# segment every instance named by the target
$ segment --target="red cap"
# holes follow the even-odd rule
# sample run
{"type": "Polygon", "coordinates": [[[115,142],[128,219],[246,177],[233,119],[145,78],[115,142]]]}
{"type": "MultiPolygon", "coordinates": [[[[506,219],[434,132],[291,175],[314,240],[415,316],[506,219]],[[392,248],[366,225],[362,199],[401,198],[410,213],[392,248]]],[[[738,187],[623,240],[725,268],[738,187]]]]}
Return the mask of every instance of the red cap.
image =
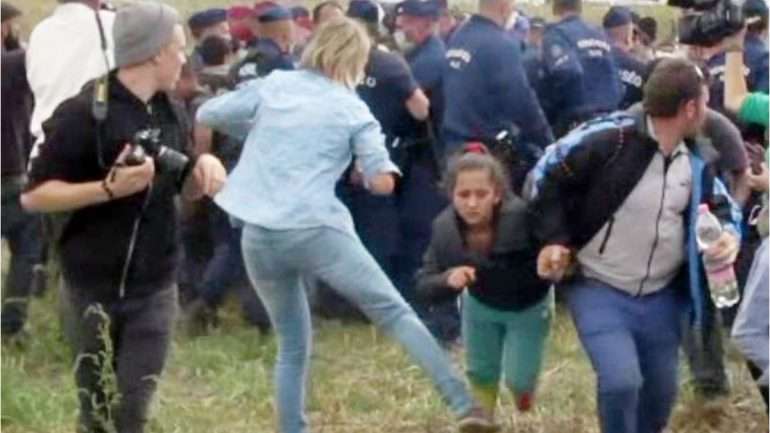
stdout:
{"type": "Polygon", "coordinates": [[[228,10],[228,18],[230,19],[237,20],[249,18],[255,15],[254,9],[247,6],[241,6],[237,5],[235,6],[231,6],[228,10]]]}
{"type": "Polygon", "coordinates": [[[268,10],[278,6],[278,4],[274,2],[269,0],[264,1],[256,2],[253,9],[256,17],[260,16],[268,10]]]}
{"type": "Polygon", "coordinates": [[[489,150],[483,143],[479,142],[469,142],[464,146],[463,153],[489,154],[489,150]]]}

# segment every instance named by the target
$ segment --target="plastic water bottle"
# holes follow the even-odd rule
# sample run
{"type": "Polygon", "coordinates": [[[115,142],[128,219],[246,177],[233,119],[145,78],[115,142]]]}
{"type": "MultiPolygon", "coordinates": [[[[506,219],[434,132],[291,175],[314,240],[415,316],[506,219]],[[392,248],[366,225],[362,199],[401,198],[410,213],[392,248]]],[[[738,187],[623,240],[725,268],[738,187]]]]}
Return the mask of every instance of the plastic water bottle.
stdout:
{"type": "MultiPolygon", "coordinates": [[[[711,262],[704,255],[703,259],[710,291],[711,297],[717,308],[726,308],[734,305],[739,301],[740,297],[734,270],[732,263],[715,262],[711,262]]],[[[707,204],[701,204],[698,209],[698,216],[695,229],[697,242],[701,251],[706,250],[719,239],[723,231],[723,227],[717,218],[710,212],[707,204]]]]}

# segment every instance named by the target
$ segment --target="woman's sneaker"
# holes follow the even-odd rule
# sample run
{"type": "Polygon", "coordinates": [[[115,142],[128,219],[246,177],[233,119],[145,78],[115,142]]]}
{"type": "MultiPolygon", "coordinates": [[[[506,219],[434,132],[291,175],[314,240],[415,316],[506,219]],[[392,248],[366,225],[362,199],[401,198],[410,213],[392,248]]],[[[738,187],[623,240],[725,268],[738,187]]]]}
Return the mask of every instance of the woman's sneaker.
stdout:
{"type": "Polygon", "coordinates": [[[497,433],[500,429],[500,425],[494,422],[493,417],[480,407],[474,407],[466,414],[459,419],[458,426],[460,433],[497,433]]]}

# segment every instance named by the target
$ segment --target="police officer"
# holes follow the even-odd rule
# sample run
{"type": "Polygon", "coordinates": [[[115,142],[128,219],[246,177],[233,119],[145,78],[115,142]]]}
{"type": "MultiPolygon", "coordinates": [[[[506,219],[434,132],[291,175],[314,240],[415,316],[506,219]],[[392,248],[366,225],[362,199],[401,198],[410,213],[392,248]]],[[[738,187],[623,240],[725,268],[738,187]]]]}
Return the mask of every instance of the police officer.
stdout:
{"type": "Polygon", "coordinates": [[[506,33],[504,26],[514,9],[512,0],[480,0],[478,13],[471,17],[468,22],[458,29],[448,44],[446,57],[448,65],[445,70],[443,90],[446,104],[441,132],[445,148],[445,157],[456,151],[467,141],[492,140],[503,130],[509,130],[514,126],[520,130],[522,139],[542,147],[552,143],[551,131],[525,74],[521,61],[520,45],[506,33]]]}
{"type": "Polygon", "coordinates": [[[553,13],[560,21],[548,26],[544,34],[543,49],[543,57],[548,91],[543,96],[543,106],[557,136],[561,136],[574,126],[600,113],[614,111],[620,102],[622,89],[618,76],[617,68],[612,57],[610,44],[600,30],[589,25],[581,18],[582,0],[553,0],[553,13]]]}
{"type": "MultiPolygon", "coordinates": [[[[411,119],[426,120],[429,112],[429,100],[421,89],[403,58],[396,54],[386,51],[380,44],[373,44],[365,71],[366,75],[357,92],[381,125],[391,157],[399,166],[403,166],[407,155],[402,150],[406,139],[412,132],[411,119]]],[[[401,244],[400,219],[398,204],[398,195],[388,196],[374,196],[366,191],[353,168],[348,179],[341,184],[338,192],[351,211],[359,235],[367,248],[408,302],[415,300],[410,285],[400,281],[397,260],[399,251],[403,249],[401,244]]],[[[347,15],[363,22],[373,40],[380,39],[380,24],[385,14],[372,0],[354,0],[350,3],[347,15]]]]}
{"type": "Polygon", "coordinates": [[[193,52],[191,56],[191,65],[196,72],[201,68],[203,63],[199,54],[200,45],[205,38],[212,35],[216,35],[230,40],[230,29],[227,16],[227,10],[220,8],[212,8],[197,12],[190,16],[187,23],[195,44],[193,52]]]}
{"type": "Polygon", "coordinates": [[[543,35],[546,25],[545,19],[539,17],[535,17],[530,20],[530,26],[527,38],[522,44],[522,63],[529,82],[536,94],[541,98],[545,88],[544,77],[545,74],[542,59],[542,45],[543,35]]]}
{"type": "Polygon", "coordinates": [[[243,59],[234,66],[231,72],[232,76],[232,82],[237,83],[266,76],[275,69],[288,70],[294,69],[294,60],[290,54],[293,41],[293,18],[291,12],[282,6],[273,6],[258,16],[259,26],[259,37],[243,59]]]}
{"type": "Polygon", "coordinates": [[[628,8],[620,6],[613,6],[608,11],[603,20],[603,27],[612,47],[612,54],[618,69],[620,81],[623,87],[623,96],[619,105],[619,109],[624,109],[642,100],[642,92],[643,80],[646,75],[646,65],[632,56],[631,51],[633,44],[634,25],[631,12],[628,8]]]}
{"type": "MultiPolygon", "coordinates": [[[[444,193],[437,187],[440,174],[439,170],[443,148],[436,138],[443,111],[442,79],[445,65],[445,45],[438,35],[438,22],[442,7],[437,0],[406,0],[397,7],[397,12],[395,39],[403,53],[420,87],[430,99],[430,121],[426,123],[411,118],[407,124],[409,129],[406,143],[411,143],[408,152],[408,159],[401,168],[404,174],[398,197],[401,240],[397,263],[397,282],[411,292],[415,274],[421,264],[423,255],[430,241],[432,222],[447,204],[444,193]]],[[[460,328],[459,313],[456,302],[449,301],[442,304],[425,306],[423,316],[428,327],[439,341],[448,344],[459,338],[460,328]]]]}
{"type": "Polygon", "coordinates": [[[431,116],[434,121],[438,121],[443,111],[443,104],[441,90],[443,70],[446,49],[444,44],[437,34],[438,24],[441,8],[437,0],[406,0],[398,6],[397,30],[394,35],[396,42],[403,54],[420,86],[429,98],[431,105],[431,116]]]}

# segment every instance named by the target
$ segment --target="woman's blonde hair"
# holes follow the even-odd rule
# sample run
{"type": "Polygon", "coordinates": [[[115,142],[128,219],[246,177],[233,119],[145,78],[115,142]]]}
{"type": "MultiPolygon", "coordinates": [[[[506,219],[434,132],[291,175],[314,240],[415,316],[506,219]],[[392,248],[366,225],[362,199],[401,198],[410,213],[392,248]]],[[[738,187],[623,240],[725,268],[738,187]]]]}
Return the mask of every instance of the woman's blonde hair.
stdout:
{"type": "Polygon", "coordinates": [[[345,17],[337,17],[323,24],[317,31],[304,51],[301,60],[301,66],[317,70],[331,79],[340,83],[351,89],[355,88],[363,75],[371,45],[370,39],[363,27],[352,19],[345,17]]]}

